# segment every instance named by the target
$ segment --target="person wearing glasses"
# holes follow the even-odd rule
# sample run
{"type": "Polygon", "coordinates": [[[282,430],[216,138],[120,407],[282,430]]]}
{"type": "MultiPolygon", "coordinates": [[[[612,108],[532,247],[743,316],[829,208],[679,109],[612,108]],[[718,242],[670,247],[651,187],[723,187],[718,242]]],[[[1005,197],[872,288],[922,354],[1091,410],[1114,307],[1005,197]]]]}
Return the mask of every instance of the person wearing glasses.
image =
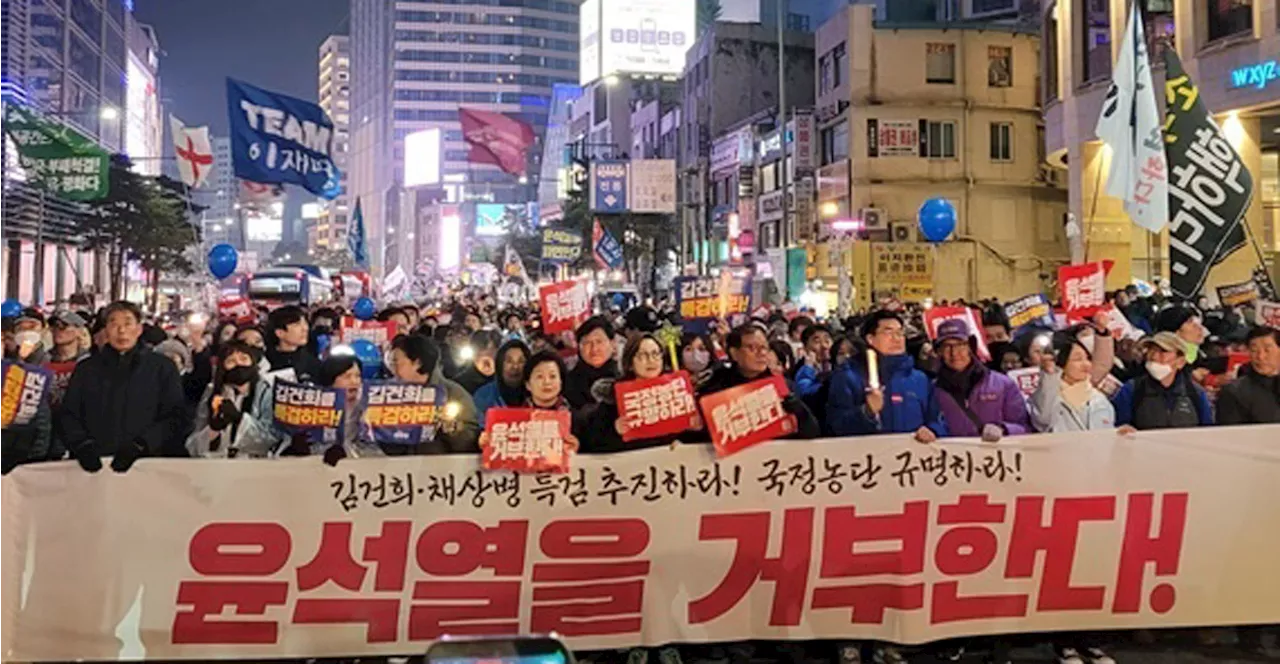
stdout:
{"type": "Polygon", "coordinates": [[[895,311],[879,310],[868,316],[861,326],[860,334],[870,350],[868,354],[855,353],[851,359],[833,370],[827,406],[827,423],[833,435],[840,436],[871,435],[885,433],[912,433],[918,442],[931,443],[949,434],[933,385],[926,375],[915,367],[914,359],[906,353],[906,334],[902,318],[895,311]],[[869,357],[872,352],[876,359],[878,382],[873,386],[868,373],[869,357]]]}
{"type": "MultiPolygon", "coordinates": [[[[733,329],[725,339],[731,363],[715,371],[699,389],[699,397],[729,389],[770,376],[770,357],[773,353],[765,328],[756,323],[746,323],[733,329]]],[[[788,438],[799,439],[817,438],[821,433],[821,427],[812,413],[792,388],[782,402],[783,409],[797,418],[797,431],[788,438]]]]}

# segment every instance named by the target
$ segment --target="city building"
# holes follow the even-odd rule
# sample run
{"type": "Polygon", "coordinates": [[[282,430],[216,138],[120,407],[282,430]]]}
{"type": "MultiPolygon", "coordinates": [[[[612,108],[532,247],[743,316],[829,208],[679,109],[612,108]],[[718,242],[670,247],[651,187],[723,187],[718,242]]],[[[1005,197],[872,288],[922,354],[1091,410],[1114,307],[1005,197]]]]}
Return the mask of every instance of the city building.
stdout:
{"type": "MultiPolygon", "coordinates": [[[[0,18],[3,22],[2,47],[3,102],[30,105],[52,119],[66,123],[114,153],[125,149],[126,88],[129,54],[126,37],[131,33],[131,0],[56,3],[33,0],[0,0],[0,18]]],[[[106,253],[83,250],[76,228],[81,208],[27,186],[11,141],[3,139],[4,163],[2,227],[3,249],[0,253],[0,288],[4,296],[43,303],[64,300],[75,292],[103,293],[108,282],[106,253]]]]}
{"type": "Polygon", "coordinates": [[[826,284],[832,301],[841,287],[855,306],[864,307],[885,294],[908,300],[998,297],[1007,299],[1045,290],[1058,265],[1069,261],[1064,225],[1068,196],[1062,182],[1045,165],[1039,99],[1040,38],[1036,32],[1017,25],[982,23],[897,23],[874,20],[875,6],[852,4],[819,28],[816,39],[818,89],[815,114],[819,163],[816,182],[819,217],[808,257],[811,277],[826,284]],[[941,197],[953,203],[958,225],[949,239],[932,247],[917,239],[918,211],[924,200],[941,197]]]}
{"type": "Polygon", "coordinates": [[[164,113],[161,102],[159,68],[160,44],[152,26],[134,21],[129,21],[128,32],[128,50],[126,84],[126,101],[123,113],[124,123],[124,151],[133,161],[133,170],[144,175],[157,176],[162,173],[164,145],[164,113]]]}
{"type": "Polygon", "coordinates": [[[350,204],[346,191],[349,177],[347,156],[350,146],[350,61],[349,38],[344,35],[330,35],[319,47],[319,62],[318,98],[319,104],[334,124],[332,155],[335,164],[341,172],[342,191],[335,199],[322,203],[318,218],[307,220],[307,243],[310,250],[331,250],[345,248],[345,239],[350,211],[350,204]]]}
{"type": "Polygon", "coordinates": [[[192,192],[192,198],[195,203],[204,207],[200,220],[203,242],[209,246],[220,243],[228,243],[243,251],[243,234],[237,221],[237,208],[238,184],[234,176],[230,148],[230,136],[210,136],[210,145],[213,156],[212,169],[204,184],[192,192]]]}
{"type": "MultiPolygon", "coordinates": [[[[776,20],[772,27],[764,24],[718,22],[702,33],[688,51],[682,81],[680,148],[682,219],[686,263],[714,264],[734,260],[730,239],[745,232],[750,239],[757,235],[751,211],[756,209],[755,172],[754,146],[759,137],[779,125],[779,38],[776,20]],[[736,144],[740,137],[745,148],[718,154],[712,146],[736,144]]],[[[787,110],[811,108],[814,103],[815,67],[814,34],[801,30],[784,30],[783,75],[787,110]]],[[[773,238],[788,237],[780,228],[780,217],[770,232],[773,238]]],[[[808,19],[794,18],[789,23],[804,27],[808,19]]]]}
{"type": "Polygon", "coordinates": [[[412,262],[414,243],[395,240],[415,231],[421,209],[435,201],[489,201],[497,203],[523,203],[535,200],[541,148],[531,150],[529,177],[520,180],[491,165],[470,164],[457,115],[460,106],[504,113],[529,123],[540,138],[545,132],[554,83],[571,82],[578,71],[578,3],[565,0],[541,0],[516,6],[456,7],[457,11],[425,10],[422,3],[402,0],[353,0],[351,8],[351,136],[348,199],[362,206],[374,272],[388,273],[391,267],[412,262]],[[411,159],[439,160],[442,186],[404,188],[404,136],[430,127],[442,130],[440,154],[409,155],[411,159]]]}
{"type": "Polygon", "coordinates": [[[543,150],[538,183],[538,203],[543,218],[559,218],[562,214],[561,204],[567,197],[571,179],[573,162],[565,148],[570,142],[570,128],[572,105],[582,94],[581,86],[571,83],[559,83],[554,85],[545,135],[542,145],[543,150]]]}
{"type": "MultiPolygon", "coordinates": [[[[1143,16],[1158,104],[1164,105],[1163,49],[1176,47],[1184,68],[1198,87],[1200,97],[1254,178],[1253,200],[1244,219],[1258,248],[1273,263],[1280,248],[1280,176],[1276,162],[1280,151],[1280,78],[1251,79],[1251,71],[1280,71],[1280,13],[1274,0],[1235,0],[1231,2],[1198,2],[1191,0],[1143,0],[1143,16]]],[[[1070,184],[1069,209],[1082,228],[1088,253],[1116,259],[1107,287],[1120,288],[1134,278],[1168,277],[1168,232],[1155,235],[1135,226],[1124,213],[1121,201],[1105,195],[1107,151],[1094,132],[1127,18],[1128,1],[1055,0],[1043,8],[1045,125],[1049,162],[1062,169],[1070,184]]],[[[1246,247],[1211,270],[1205,291],[1213,293],[1213,286],[1244,281],[1258,264],[1258,252],[1246,247]]]]}

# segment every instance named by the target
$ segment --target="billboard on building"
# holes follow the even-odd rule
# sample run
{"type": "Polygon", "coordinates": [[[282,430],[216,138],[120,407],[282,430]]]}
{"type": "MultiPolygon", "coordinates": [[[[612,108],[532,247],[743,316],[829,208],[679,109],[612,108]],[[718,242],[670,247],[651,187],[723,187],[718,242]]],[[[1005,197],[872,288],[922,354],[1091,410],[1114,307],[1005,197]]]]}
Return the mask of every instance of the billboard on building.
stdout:
{"type": "Polygon", "coordinates": [[[404,187],[410,187],[439,184],[441,180],[441,129],[431,128],[407,134],[404,139],[404,187]]]}
{"type": "Polygon", "coordinates": [[[584,85],[604,77],[619,74],[678,76],[684,71],[686,52],[696,38],[696,3],[689,0],[587,0],[580,9],[580,82],[584,85]]]}
{"type": "Polygon", "coordinates": [[[500,236],[506,233],[504,222],[507,206],[503,204],[493,203],[476,203],[475,234],[479,236],[500,236]]]}
{"type": "Polygon", "coordinates": [[[253,214],[245,217],[245,230],[246,240],[253,242],[277,242],[282,239],[283,221],[282,217],[270,215],[253,214]]]}
{"type": "Polygon", "coordinates": [[[131,53],[126,62],[126,88],[124,118],[124,132],[125,152],[134,159],[133,168],[136,172],[153,176],[160,174],[162,129],[160,125],[159,110],[154,75],[131,53]]]}

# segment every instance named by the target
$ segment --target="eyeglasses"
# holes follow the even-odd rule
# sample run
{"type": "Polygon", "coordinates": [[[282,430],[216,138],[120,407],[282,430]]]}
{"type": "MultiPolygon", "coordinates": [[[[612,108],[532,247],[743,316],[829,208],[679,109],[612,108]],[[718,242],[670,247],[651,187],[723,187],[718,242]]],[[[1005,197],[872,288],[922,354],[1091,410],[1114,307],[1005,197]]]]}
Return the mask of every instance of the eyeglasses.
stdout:
{"type": "Polygon", "coordinates": [[[663,353],[660,351],[641,351],[636,353],[636,359],[646,361],[661,362],[663,359],[663,353]]]}
{"type": "Polygon", "coordinates": [[[883,336],[897,339],[906,337],[905,331],[901,329],[891,329],[889,330],[884,330],[876,332],[876,336],[883,336]]]}

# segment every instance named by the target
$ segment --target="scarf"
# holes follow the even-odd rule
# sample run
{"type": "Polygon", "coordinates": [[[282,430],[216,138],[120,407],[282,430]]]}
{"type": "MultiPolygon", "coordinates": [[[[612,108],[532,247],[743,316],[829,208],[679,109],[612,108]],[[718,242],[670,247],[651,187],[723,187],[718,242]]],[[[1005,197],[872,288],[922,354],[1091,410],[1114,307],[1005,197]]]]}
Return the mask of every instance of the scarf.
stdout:
{"type": "Polygon", "coordinates": [[[965,369],[958,371],[952,369],[944,363],[940,366],[937,381],[937,385],[953,396],[957,402],[963,405],[967,402],[968,396],[972,391],[983,379],[988,369],[976,361],[972,359],[965,369]]]}

